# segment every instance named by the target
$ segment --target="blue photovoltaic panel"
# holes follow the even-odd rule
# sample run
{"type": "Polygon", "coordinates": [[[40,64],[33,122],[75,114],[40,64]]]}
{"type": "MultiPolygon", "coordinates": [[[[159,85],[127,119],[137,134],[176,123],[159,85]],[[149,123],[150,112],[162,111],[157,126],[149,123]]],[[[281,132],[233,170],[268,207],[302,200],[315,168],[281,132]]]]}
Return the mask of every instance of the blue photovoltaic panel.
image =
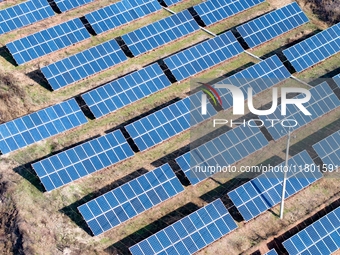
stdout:
{"type": "Polygon", "coordinates": [[[67,47],[91,37],[87,30],[83,25],[80,19],[77,18],[39,32],[9,43],[6,46],[9,50],[18,65],[20,65],[48,54],[53,52],[67,47]]]}
{"type": "Polygon", "coordinates": [[[76,82],[114,66],[128,59],[116,41],[114,39],[93,47],[49,65],[41,68],[41,71],[54,91],[76,82]]]}
{"type": "MultiPolygon", "coordinates": [[[[246,222],[256,217],[262,213],[273,207],[281,201],[282,187],[284,173],[283,169],[285,162],[275,167],[275,171],[269,171],[257,177],[228,193],[228,195],[246,222]]],[[[306,150],[289,159],[288,164],[289,167],[287,177],[285,198],[292,196],[322,177],[322,174],[309,155],[306,150]]]]}
{"type": "Polygon", "coordinates": [[[97,10],[85,15],[85,17],[91,25],[95,32],[99,34],[115,28],[147,15],[163,9],[157,0],[131,0],[127,1],[125,0],[110,5],[97,10]]]}
{"type": "Polygon", "coordinates": [[[129,134],[136,144],[140,151],[146,150],[194,126],[217,114],[216,111],[210,103],[207,104],[207,115],[201,115],[201,98],[202,92],[198,92],[189,96],[147,116],[130,124],[125,127],[129,134]]]}
{"type": "Polygon", "coordinates": [[[86,4],[93,2],[93,0],[54,0],[54,1],[60,10],[61,12],[65,12],[69,10],[73,9],[86,4]]]}
{"type": "Polygon", "coordinates": [[[210,0],[199,4],[193,7],[196,12],[206,25],[207,26],[214,24],[220,21],[237,14],[257,5],[265,1],[266,0],[210,0]]]}
{"type": "Polygon", "coordinates": [[[187,9],[181,12],[160,20],[141,28],[124,35],[122,37],[123,40],[135,57],[139,55],[178,39],[196,31],[200,29],[198,25],[191,15],[187,9]]]}
{"type": "Polygon", "coordinates": [[[176,254],[186,255],[193,254],[236,229],[237,225],[219,198],[217,200],[194,212],[162,230],[144,240],[129,248],[130,252],[134,255],[171,254],[171,255],[176,254]]]}
{"type": "Polygon", "coordinates": [[[240,126],[223,134],[200,146],[177,158],[176,161],[186,176],[189,180],[191,184],[195,185],[206,179],[214,174],[213,172],[205,171],[199,171],[202,169],[206,169],[210,166],[230,166],[268,145],[268,141],[258,127],[256,127],[240,126]]]}
{"type": "Polygon", "coordinates": [[[222,99],[222,107],[226,110],[232,107],[233,103],[233,97],[230,90],[222,88],[223,89],[216,88],[216,85],[220,84],[224,84],[226,85],[230,84],[235,86],[241,89],[245,96],[248,94],[248,89],[250,86],[253,90],[253,95],[258,94],[263,91],[278,84],[291,76],[290,72],[287,69],[276,55],[273,56],[262,61],[223,80],[213,85],[222,99]]]}
{"type": "Polygon", "coordinates": [[[338,131],[333,134],[313,145],[314,150],[316,151],[318,155],[327,166],[330,170],[334,170],[340,167],[340,131],[338,131]]]}
{"type": "Polygon", "coordinates": [[[165,63],[176,79],[177,81],[181,81],[191,76],[203,71],[237,55],[244,51],[242,47],[238,42],[234,35],[229,31],[225,33],[213,38],[193,46],[169,57],[164,59],[165,63]]]}
{"type": "Polygon", "coordinates": [[[270,251],[264,254],[265,255],[278,255],[278,254],[275,249],[271,249],[270,251]]]}
{"type": "Polygon", "coordinates": [[[117,130],[106,135],[82,144],[52,156],[33,164],[32,166],[47,191],[51,191],[76,180],[124,160],[134,155],[134,154],[120,130],[117,130]]]}
{"type": "Polygon", "coordinates": [[[293,3],[271,12],[258,18],[237,27],[237,30],[250,48],[256,47],[257,46],[289,31],[309,21],[308,17],[305,15],[299,5],[295,1],[293,3]]]}
{"type": "Polygon", "coordinates": [[[324,60],[340,51],[340,23],[339,23],[295,45],[288,48],[283,51],[284,54],[288,60],[293,66],[296,71],[300,72],[324,60]]]}
{"type": "Polygon", "coordinates": [[[162,3],[163,2],[168,6],[170,6],[178,3],[184,1],[182,0],[160,0],[158,1],[162,3]]]}
{"type": "Polygon", "coordinates": [[[171,83],[158,64],[156,63],[125,76],[82,95],[82,97],[96,118],[98,118],[115,111],[125,106],[137,101],[161,90],[171,85],[171,83]]]}
{"type": "Polygon", "coordinates": [[[83,205],[78,207],[79,212],[80,212],[94,235],[98,235],[138,215],[176,195],[184,190],[184,188],[168,164],[166,164],[133,180],[128,182],[121,186],[112,190],[105,194],[90,201],[83,205]]]}
{"type": "Polygon", "coordinates": [[[340,73],[338,76],[337,74],[334,78],[333,76],[333,79],[335,82],[339,87],[340,89],[340,73]]]}
{"type": "MultiPolygon", "coordinates": [[[[278,106],[274,113],[266,116],[260,116],[260,119],[264,121],[265,126],[275,141],[284,136],[288,134],[288,128],[286,128],[280,123],[286,119],[286,123],[284,125],[292,126],[296,124],[289,120],[294,120],[297,122],[297,126],[291,127],[291,131],[296,130],[314,120],[335,109],[340,106],[340,101],[326,82],[323,82],[310,90],[311,98],[308,102],[303,104],[305,107],[312,115],[308,116],[304,115],[300,110],[295,104],[287,104],[287,115],[283,116],[281,113],[281,108],[282,107],[278,106]],[[279,120],[272,123],[265,120],[268,119],[276,119],[279,120]]],[[[306,96],[301,94],[293,98],[303,98],[306,96]]]]}
{"type": "Polygon", "coordinates": [[[290,238],[283,242],[283,245],[290,255],[306,254],[310,254],[329,255],[335,252],[340,249],[340,206],[338,208],[332,211],[313,223],[290,238]]]}
{"type": "Polygon", "coordinates": [[[11,7],[1,10],[0,11],[0,35],[14,30],[31,24],[39,21],[45,19],[54,15],[53,11],[47,0],[36,0],[32,1],[27,1],[11,7]]]}
{"type": "Polygon", "coordinates": [[[88,122],[87,120],[74,98],[70,100],[66,101],[33,113],[17,119],[10,121],[0,125],[0,151],[4,154],[14,151],[63,132],[81,125],[88,122]]]}

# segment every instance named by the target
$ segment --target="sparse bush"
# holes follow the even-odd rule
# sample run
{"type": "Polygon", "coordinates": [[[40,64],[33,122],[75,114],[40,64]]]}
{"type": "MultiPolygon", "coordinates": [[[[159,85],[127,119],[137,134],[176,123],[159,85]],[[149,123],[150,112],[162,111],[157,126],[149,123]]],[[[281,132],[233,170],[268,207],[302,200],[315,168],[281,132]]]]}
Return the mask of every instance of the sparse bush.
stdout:
{"type": "Polygon", "coordinates": [[[302,5],[306,5],[310,7],[313,12],[313,13],[317,14],[319,19],[329,24],[330,25],[336,24],[336,23],[340,22],[340,7],[339,0],[301,0],[299,1],[302,5]]]}

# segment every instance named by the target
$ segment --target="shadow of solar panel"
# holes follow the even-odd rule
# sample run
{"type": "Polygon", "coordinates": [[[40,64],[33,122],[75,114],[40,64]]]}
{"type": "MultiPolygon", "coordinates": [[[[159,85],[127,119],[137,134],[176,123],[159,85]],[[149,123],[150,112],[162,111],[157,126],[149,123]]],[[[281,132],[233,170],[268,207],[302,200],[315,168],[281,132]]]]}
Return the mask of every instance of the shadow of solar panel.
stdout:
{"type": "Polygon", "coordinates": [[[266,0],[210,0],[199,4],[193,7],[205,24],[207,26],[214,24],[220,21],[237,14],[257,5],[264,2],[266,0]]]}
{"type": "Polygon", "coordinates": [[[34,23],[55,15],[47,0],[35,0],[33,1],[27,1],[13,6],[2,10],[0,10],[0,35],[14,30],[34,23]]]}
{"type": "MultiPolygon", "coordinates": [[[[296,124],[290,120],[294,120],[298,123],[295,127],[291,127],[291,131],[294,131],[318,118],[340,106],[340,101],[326,82],[324,82],[309,90],[311,94],[311,99],[306,103],[304,105],[306,108],[312,115],[308,116],[299,111],[301,110],[295,106],[297,105],[289,104],[287,106],[287,115],[285,116],[281,115],[281,107],[277,107],[276,111],[273,114],[265,116],[260,116],[260,120],[264,121],[265,126],[275,141],[288,134],[288,128],[283,126],[281,123],[284,120],[286,120],[285,126],[292,126],[296,124]],[[279,120],[272,123],[267,119],[274,120],[279,120]]],[[[293,98],[304,98],[304,95],[301,94],[293,98]]]]}
{"type": "Polygon", "coordinates": [[[93,0],[54,0],[54,1],[57,5],[61,12],[65,12],[72,9],[76,8],[89,3],[93,2],[93,0]]]}
{"type": "Polygon", "coordinates": [[[132,21],[163,9],[157,0],[133,0],[125,1],[125,0],[110,5],[102,8],[93,12],[86,14],[85,17],[91,25],[95,32],[99,34],[115,28],[128,23],[132,21]]]}
{"type": "Polygon", "coordinates": [[[147,254],[181,254],[185,255],[189,254],[193,254],[231,232],[237,228],[237,225],[220,199],[217,200],[194,212],[162,230],[144,240],[129,248],[130,252],[134,255],[147,254]]]}
{"type": "Polygon", "coordinates": [[[18,65],[20,65],[43,56],[67,47],[91,37],[87,30],[83,25],[80,19],[77,18],[39,32],[9,43],[6,46],[14,58],[18,65]]]}
{"type": "Polygon", "coordinates": [[[334,82],[339,86],[340,89],[340,74],[338,75],[337,75],[334,77],[333,78],[334,82]]]}
{"type": "Polygon", "coordinates": [[[334,210],[327,214],[323,217],[283,242],[283,245],[286,249],[290,255],[305,254],[316,254],[329,255],[340,249],[340,206],[334,210]]]}
{"type": "Polygon", "coordinates": [[[298,73],[324,60],[340,51],[340,23],[339,23],[303,41],[284,50],[283,53],[294,68],[298,73]]]}
{"type": "Polygon", "coordinates": [[[299,5],[295,2],[294,2],[283,7],[237,27],[237,30],[250,48],[255,47],[259,45],[283,34],[295,28],[304,24],[309,21],[308,17],[305,15],[299,5]]]}
{"type": "Polygon", "coordinates": [[[86,176],[122,161],[134,155],[134,154],[131,148],[128,144],[120,130],[118,130],[108,134],[57,154],[35,163],[32,166],[47,191],[53,190],[86,176]]]}
{"type": "Polygon", "coordinates": [[[82,97],[96,118],[99,118],[126,106],[161,90],[171,85],[171,83],[158,64],[156,63],[125,76],[112,82],[86,93],[82,95],[82,97]]]}
{"type": "Polygon", "coordinates": [[[258,127],[249,127],[240,126],[225,133],[177,158],[176,161],[192,185],[195,185],[208,178],[220,171],[222,168],[230,166],[268,145],[268,141],[258,127]]]}
{"type": "Polygon", "coordinates": [[[41,68],[41,71],[54,91],[81,80],[112,67],[128,59],[117,43],[114,39],[93,47],[49,65],[41,68]]]}
{"type": "Polygon", "coordinates": [[[223,62],[239,54],[244,51],[243,49],[234,36],[230,31],[227,32],[216,37],[200,43],[180,52],[169,57],[163,60],[176,79],[177,81],[181,81],[196,74],[223,62]]]}
{"type": "Polygon", "coordinates": [[[69,100],[22,117],[5,123],[0,125],[0,151],[4,154],[20,149],[32,144],[76,127],[81,125],[87,123],[87,119],[74,99],[69,100]]]}
{"type": "Polygon", "coordinates": [[[278,254],[275,249],[271,249],[270,251],[263,255],[278,255],[278,254]]]}
{"type": "MultiPolygon", "coordinates": [[[[246,222],[256,217],[262,213],[273,207],[281,201],[283,177],[284,174],[283,170],[285,163],[283,163],[272,168],[275,170],[269,170],[265,173],[257,177],[228,193],[228,195],[246,222]]],[[[309,155],[306,150],[301,152],[288,160],[288,167],[285,198],[288,198],[310,185],[322,177],[322,174],[309,155]]]]}
{"type": "Polygon", "coordinates": [[[191,15],[187,9],[183,11],[153,23],[131,32],[122,36],[122,38],[135,57],[139,55],[183,37],[200,29],[198,25],[191,15]]]}
{"type": "Polygon", "coordinates": [[[264,60],[225,79],[213,85],[217,91],[221,98],[223,103],[222,107],[226,110],[231,108],[233,103],[233,97],[231,91],[224,89],[216,88],[216,86],[220,84],[229,85],[233,85],[241,89],[244,95],[248,94],[248,88],[251,87],[253,91],[253,95],[258,94],[265,90],[274,86],[283,81],[291,76],[290,72],[287,69],[276,55],[271,57],[264,60]]]}
{"type": "Polygon", "coordinates": [[[110,191],[105,194],[90,201],[83,205],[77,208],[85,220],[94,235],[98,235],[144,212],[184,191],[184,188],[168,164],[166,164],[133,180],[128,182],[121,186],[110,191]]]}
{"type": "Polygon", "coordinates": [[[198,124],[217,114],[216,111],[210,103],[207,104],[207,115],[202,115],[200,110],[201,108],[201,98],[202,92],[199,92],[192,95],[170,105],[149,115],[126,126],[125,127],[127,131],[136,144],[140,151],[146,150],[198,124]]]}
{"type": "Polygon", "coordinates": [[[329,170],[334,170],[338,167],[340,167],[340,131],[338,131],[333,134],[329,136],[317,143],[313,145],[314,150],[317,152],[318,156],[322,159],[323,163],[327,165],[330,169],[331,165],[334,168],[329,170]]]}
{"type": "Polygon", "coordinates": [[[168,6],[170,6],[181,2],[184,0],[162,0],[159,2],[163,2],[168,6]]]}

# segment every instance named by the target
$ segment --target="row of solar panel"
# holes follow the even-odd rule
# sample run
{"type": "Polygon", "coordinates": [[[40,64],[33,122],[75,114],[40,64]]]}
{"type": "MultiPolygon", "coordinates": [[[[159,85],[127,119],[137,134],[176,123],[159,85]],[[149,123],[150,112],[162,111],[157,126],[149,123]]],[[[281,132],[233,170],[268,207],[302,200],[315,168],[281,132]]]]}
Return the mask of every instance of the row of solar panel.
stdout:
{"type": "MultiPolygon", "coordinates": [[[[0,11],[0,35],[14,30],[34,23],[53,16],[55,14],[48,1],[49,0],[31,0],[9,7],[0,11]]],[[[58,8],[63,12],[67,11],[85,4],[92,2],[94,0],[55,0],[54,2],[56,3],[58,8]]]]}

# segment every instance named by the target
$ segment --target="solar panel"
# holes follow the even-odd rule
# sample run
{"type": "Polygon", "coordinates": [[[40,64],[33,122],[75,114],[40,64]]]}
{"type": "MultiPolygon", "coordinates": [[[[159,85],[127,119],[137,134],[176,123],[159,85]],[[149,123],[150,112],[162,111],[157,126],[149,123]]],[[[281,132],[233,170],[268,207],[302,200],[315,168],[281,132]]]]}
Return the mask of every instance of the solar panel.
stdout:
{"type": "Polygon", "coordinates": [[[299,5],[295,2],[294,2],[283,7],[237,27],[237,30],[242,37],[250,48],[256,47],[257,46],[289,31],[295,28],[304,24],[309,21],[308,17],[305,15],[299,5]]]}
{"type": "Polygon", "coordinates": [[[193,46],[169,57],[164,59],[165,63],[176,79],[177,81],[181,81],[196,74],[214,66],[223,62],[239,54],[244,51],[243,49],[234,36],[230,31],[213,38],[193,46]]]}
{"type": "Polygon", "coordinates": [[[93,47],[71,56],[65,58],[42,68],[41,71],[54,91],[76,82],[114,66],[128,59],[119,46],[117,42],[113,39],[93,47]]]}
{"type": "Polygon", "coordinates": [[[14,120],[5,123],[0,125],[0,151],[4,154],[14,151],[63,132],[74,128],[83,124],[87,123],[87,120],[74,98],[70,100],[66,101],[41,110],[14,120]]]}
{"type": "Polygon", "coordinates": [[[65,12],[72,9],[76,8],[89,3],[93,2],[93,0],[54,0],[54,1],[58,7],[61,12],[65,12]]]}
{"type": "MultiPolygon", "coordinates": [[[[326,82],[324,82],[309,90],[311,94],[311,98],[308,103],[303,103],[306,108],[312,115],[308,116],[304,115],[295,105],[291,104],[287,104],[287,115],[282,117],[281,112],[281,107],[277,107],[276,111],[272,114],[265,116],[260,116],[260,118],[264,123],[265,126],[275,141],[286,135],[288,131],[288,127],[285,127],[281,124],[283,120],[286,122],[282,123],[286,126],[292,126],[298,124],[294,127],[290,127],[291,131],[296,130],[314,120],[335,109],[340,106],[340,101],[326,82]],[[267,119],[274,120],[279,120],[273,122],[273,123],[267,119]],[[295,124],[292,120],[296,120],[295,124]]],[[[301,94],[293,98],[304,98],[304,95],[301,94]]]]}
{"type": "Polygon", "coordinates": [[[150,14],[158,11],[162,9],[161,5],[159,4],[157,0],[130,0],[128,1],[121,1],[102,8],[98,10],[92,12],[85,15],[85,17],[91,25],[95,32],[99,34],[115,28],[128,23],[132,21],[150,14]]]}
{"type": "Polygon", "coordinates": [[[333,79],[335,82],[339,87],[340,89],[340,73],[338,76],[337,74],[334,78],[333,76],[333,79]]]}
{"type": "Polygon", "coordinates": [[[168,106],[149,115],[126,126],[125,127],[127,131],[136,144],[140,151],[146,150],[198,124],[217,114],[216,111],[210,103],[207,104],[207,115],[201,115],[201,98],[202,92],[198,92],[187,97],[168,106]]]}
{"type": "Polygon", "coordinates": [[[187,9],[183,11],[178,13],[160,20],[136,30],[122,36],[123,40],[135,57],[151,50],[171,42],[187,35],[196,31],[200,29],[198,25],[191,15],[187,9]]]}
{"type": "Polygon", "coordinates": [[[178,221],[135,245],[129,248],[130,252],[134,255],[167,254],[177,254],[186,255],[193,254],[207,246],[227,234],[236,229],[237,225],[219,198],[217,200],[194,212],[178,221]]]}
{"type": "Polygon", "coordinates": [[[265,255],[278,255],[278,254],[275,249],[271,249],[271,250],[264,254],[265,255]]]}
{"type": "Polygon", "coordinates": [[[120,130],[118,130],[92,140],[57,154],[35,163],[32,166],[47,191],[51,191],[74,181],[88,175],[103,169],[133,156],[133,152],[131,148],[128,144],[120,130]]]}
{"type": "MultiPolygon", "coordinates": [[[[266,172],[239,187],[229,192],[228,195],[246,222],[256,217],[262,213],[273,207],[281,201],[283,177],[284,174],[283,169],[285,162],[275,167],[275,170],[269,170],[266,172]]],[[[287,175],[286,189],[285,198],[288,198],[310,185],[322,177],[322,174],[309,155],[306,151],[303,151],[288,160],[289,169],[287,175]]]]}
{"type": "Polygon", "coordinates": [[[167,6],[170,6],[181,2],[184,0],[159,0],[160,3],[164,2],[167,6]]]}
{"type": "Polygon", "coordinates": [[[239,126],[223,134],[200,146],[177,158],[176,161],[192,185],[195,185],[206,179],[214,174],[218,171],[218,166],[223,167],[230,166],[268,145],[268,141],[258,127],[239,126]],[[212,171],[207,171],[209,169],[212,171]]]}
{"type": "Polygon", "coordinates": [[[317,152],[318,156],[322,159],[323,163],[327,165],[328,168],[334,168],[330,170],[334,170],[340,167],[340,131],[338,131],[333,134],[329,136],[317,143],[313,145],[314,150],[317,152]]]}
{"type": "Polygon", "coordinates": [[[0,35],[14,30],[34,23],[55,15],[47,0],[35,0],[33,1],[27,1],[10,7],[2,10],[0,10],[0,35]]]}
{"type": "Polygon", "coordinates": [[[82,97],[96,118],[99,118],[110,113],[139,100],[159,91],[171,85],[171,83],[158,64],[156,63],[134,72],[121,78],[93,90],[82,95],[82,97]]]}
{"type": "Polygon", "coordinates": [[[332,211],[317,221],[297,233],[290,238],[283,242],[283,245],[286,249],[290,255],[305,254],[316,254],[329,255],[340,249],[340,206],[338,208],[332,211]]]}
{"type": "Polygon", "coordinates": [[[324,60],[340,51],[340,23],[339,23],[303,41],[284,50],[283,53],[291,64],[298,73],[324,60]]]}
{"type": "Polygon", "coordinates": [[[193,7],[196,12],[207,26],[214,24],[220,21],[230,17],[244,11],[261,3],[266,0],[210,0],[201,3],[193,7]]]}
{"type": "Polygon", "coordinates": [[[87,30],[83,25],[80,19],[77,18],[47,29],[17,40],[9,43],[6,46],[11,53],[18,65],[20,65],[43,56],[51,53],[58,50],[62,49],[84,40],[90,38],[90,35],[87,30]]]}
{"type": "Polygon", "coordinates": [[[83,205],[77,208],[85,220],[94,235],[98,235],[108,230],[121,224],[134,217],[184,191],[184,188],[168,164],[166,164],[158,168],[141,176],[90,201],[83,205]]]}
{"type": "MultiPolygon", "coordinates": [[[[248,89],[250,86],[253,90],[253,95],[258,94],[263,91],[278,84],[291,76],[290,72],[287,69],[276,55],[273,56],[262,61],[227,78],[213,85],[214,88],[219,84],[231,84],[240,88],[245,95],[249,94],[248,93],[248,89]]],[[[233,98],[230,90],[225,89],[215,88],[220,96],[222,101],[222,107],[226,110],[232,107],[233,103],[233,98]]]]}

